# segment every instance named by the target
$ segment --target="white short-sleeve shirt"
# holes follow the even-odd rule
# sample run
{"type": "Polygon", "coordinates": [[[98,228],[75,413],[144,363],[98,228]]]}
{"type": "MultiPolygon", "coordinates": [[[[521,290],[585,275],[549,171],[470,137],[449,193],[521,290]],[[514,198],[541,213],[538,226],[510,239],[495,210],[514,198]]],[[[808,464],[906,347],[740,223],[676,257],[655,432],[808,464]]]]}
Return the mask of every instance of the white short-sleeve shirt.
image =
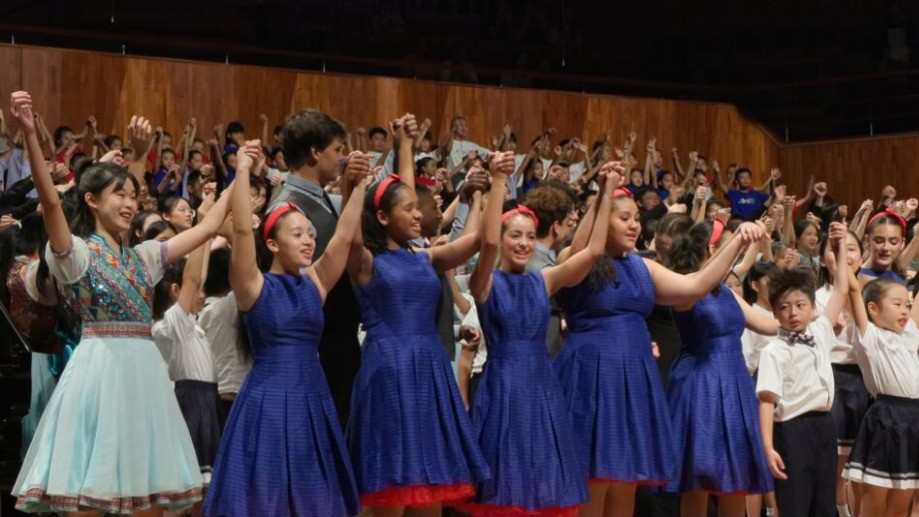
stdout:
{"type": "MultiPolygon", "coordinates": [[[[742,348],[746,365],[748,370],[751,375],[755,372],[758,366],[760,355],[763,349],[768,343],[776,338],[775,336],[768,336],[757,333],[750,329],[745,329],[741,338],[742,348]]],[[[770,318],[774,318],[774,314],[758,304],[754,303],[752,306],[753,310],[762,315],[770,318]]]]}
{"type": "Polygon", "coordinates": [[[187,313],[176,303],[165,312],[163,319],[155,322],[152,328],[153,339],[167,364],[170,377],[172,381],[191,380],[216,383],[217,379],[212,353],[204,330],[198,325],[195,315],[187,313]]]}
{"type": "Polygon", "coordinates": [[[449,157],[449,166],[454,167],[461,163],[468,154],[473,151],[483,160],[487,160],[489,150],[469,140],[457,140],[455,139],[452,144],[451,151],[449,157]]]}
{"type": "MultiPolygon", "coordinates": [[[[829,353],[835,338],[832,324],[822,315],[807,327],[806,332],[813,336],[815,343],[813,347],[802,344],[789,345],[785,337],[775,338],[763,349],[759,360],[756,391],[758,395],[764,392],[771,392],[778,397],[774,415],[775,421],[787,421],[812,411],[829,411],[833,403],[835,387],[829,353]]],[[[787,336],[787,331],[780,331],[781,336],[787,336]]]]}
{"type": "Polygon", "coordinates": [[[874,397],[881,394],[914,399],[919,398],[919,329],[911,317],[903,331],[897,332],[877,327],[869,322],[864,335],[857,333],[856,346],[859,363],[865,377],[865,385],[874,397]]]}
{"type": "Polygon", "coordinates": [[[219,394],[237,393],[251,368],[250,364],[242,360],[238,352],[240,344],[239,325],[239,314],[235,294],[231,292],[223,297],[208,297],[199,316],[199,324],[204,331],[211,349],[215,365],[219,394]]]}

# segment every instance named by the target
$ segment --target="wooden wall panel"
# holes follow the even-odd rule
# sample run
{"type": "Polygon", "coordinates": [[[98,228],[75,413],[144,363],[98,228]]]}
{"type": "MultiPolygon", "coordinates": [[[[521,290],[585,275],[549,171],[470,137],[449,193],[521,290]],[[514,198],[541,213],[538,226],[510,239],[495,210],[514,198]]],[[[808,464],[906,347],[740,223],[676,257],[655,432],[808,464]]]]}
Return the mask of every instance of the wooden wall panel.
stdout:
{"type": "Polygon", "coordinates": [[[919,186],[915,180],[919,175],[919,135],[912,134],[889,137],[787,146],[781,149],[780,163],[790,187],[802,193],[811,174],[819,181],[828,181],[831,195],[855,208],[866,198],[878,200],[882,188],[887,185],[895,186],[901,198],[919,197],[919,186]]]}
{"type": "Polygon", "coordinates": [[[471,138],[486,147],[506,122],[512,124],[523,149],[546,127],[557,127],[558,138],[579,137],[588,144],[610,130],[618,146],[632,129],[639,133],[638,154],[642,157],[647,137],[654,135],[669,158],[670,147],[677,147],[685,158],[687,152],[694,149],[725,164],[743,160],[760,178],[779,161],[779,147],[762,128],[744,119],[734,107],[722,104],[608,96],[564,92],[473,86],[377,77],[336,75],[248,66],[166,60],[55,49],[0,45],[0,85],[3,95],[22,86],[33,92],[38,110],[48,118],[49,125],[66,124],[78,129],[92,113],[98,118],[100,131],[122,134],[131,115],[139,112],[178,137],[190,116],[199,120],[199,137],[211,138],[214,125],[239,119],[252,137],[258,135],[260,113],[268,114],[270,127],[280,124],[288,114],[308,108],[325,110],[353,129],[380,126],[407,111],[432,119],[434,138],[439,139],[448,131],[451,118],[461,115],[468,120],[471,138]]]}

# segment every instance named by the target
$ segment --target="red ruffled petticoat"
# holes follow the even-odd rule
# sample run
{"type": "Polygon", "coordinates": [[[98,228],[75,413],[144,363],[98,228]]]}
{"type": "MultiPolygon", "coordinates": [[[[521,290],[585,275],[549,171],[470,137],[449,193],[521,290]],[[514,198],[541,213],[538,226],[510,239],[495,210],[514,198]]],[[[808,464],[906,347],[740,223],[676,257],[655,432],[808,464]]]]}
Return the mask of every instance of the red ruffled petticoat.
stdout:
{"type": "Polygon", "coordinates": [[[667,481],[654,481],[650,480],[638,481],[633,481],[635,482],[600,478],[595,478],[588,480],[588,483],[604,483],[627,484],[633,484],[643,486],[663,486],[667,484],[667,481]]]}
{"type": "Polygon", "coordinates": [[[451,485],[421,485],[402,487],[390,487],[381,491],[362,495],[360,497],[362,505],[369,507],[409,506],[418,507],[426,506],[440,502],[446,504],[463,500],[475,494],[474,486],[470,482],[451,485]]]}
{"type": "Polygon", "coordinates": [[[505,506],[501,505],[469,503],[457,506],[457,510],[469,514],[473,517],[577,517],[580,508],[576,506],[570,507],[551,507],[539,509],[530,509],[519,506],[505,506]]]}

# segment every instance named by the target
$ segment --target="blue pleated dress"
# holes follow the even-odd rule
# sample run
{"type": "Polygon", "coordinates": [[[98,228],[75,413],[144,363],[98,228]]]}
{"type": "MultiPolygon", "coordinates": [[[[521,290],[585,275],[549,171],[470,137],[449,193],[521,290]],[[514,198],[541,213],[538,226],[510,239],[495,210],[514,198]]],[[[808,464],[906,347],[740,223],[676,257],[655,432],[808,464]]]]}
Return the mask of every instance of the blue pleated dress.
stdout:
{"type": "Polygon", "coordinates": [[[646,265],[637,254],[629,254],[623,258],[609,259],[616,270],[616,282],[604,285],[593,285],[589,277],[576,287],[561,290],[556,297],[564,310],[569,329],[565,343],[554,364],[564,390],[573,421],[577,451],[589,479],[655,485],[661,485],[675,477],[675,457],[669,411],[660,375],[652,353],[650,336],[645,321],[653,309],[655,296],[654,284],[646,265]]]}
{"type": "Polygon", "coordinates": [[[721,285],[717,296],[710,294],[696,303],[689,312],[673,311],[675,323],[680,333],[683,348],[671,367],[668,399],[673,425],[677,459],[680,470],[676,479],[667,485],[666,490],[682,492],[701,490],[719,494],[755,494],[773,491],[772,476],[768,469],[762,447],[758,405],[754,383],[747,370],[742,351],[741,336],[745,327],[745,319],[741,308],[728,288],[721,285]]]}
{"type": "Polygon", "coordinates": [[[309,277],[265,273],[263,288],[256,303],[241,317],[254,355],[254,364],[235,401],[224,431],[204,509],[206,516],[251,516],[255,515],[335,517],[358,514],[360,507],[349,455],[323,370],[319,362],[317,347],[324,323],[320,294],[309,277]]]}
{"type": "Polygon", "coordinates": [[[494,271],[491,291],[484,305],[477,308],[488,346],[488,357],[472,407],[472,418],[483,452],[492,472],[492,479],[477,484],[476,505],[468,508],[473,515],[514,515],[513,508],[518,515],[564,514],[563,509],[573,509],[588,499],[586,473],[576,453],[571,420],[561,386],[552,365],[545,342],[550,312],[550,306],[542,273],[538,271],[520,275],[494,271]]]}
{"type": "Polygon", "coordinates": [[[374,256],[372,278],[368,284],[355,288],[367,334],[363,345],[361,366],[354,384],[347,437],[362,502],[366,506],[420,506],[471,496],[475,482],[490,478],[489,469],[476,440],[470,420],[460,396],[450,362],[440,342],[435,324],[435,315],[440,297],[440,284],[427,254],[401,248],[374,256]]]}

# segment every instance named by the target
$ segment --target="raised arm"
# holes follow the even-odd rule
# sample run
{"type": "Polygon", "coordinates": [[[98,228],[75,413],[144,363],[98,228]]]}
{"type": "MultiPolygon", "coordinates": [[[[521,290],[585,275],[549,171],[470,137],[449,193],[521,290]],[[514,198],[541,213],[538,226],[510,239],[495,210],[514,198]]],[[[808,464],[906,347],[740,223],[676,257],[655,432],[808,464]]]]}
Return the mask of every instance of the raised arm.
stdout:
{"type": "MultiPolygon", "coordinates": [[[[234,183],[224,190],[222,195],[199,223],[169,239],[167,250],[167,259],[171,262],[177,260],[191,252],[217,233],[227,215],[233,188],[234,183]]],[[[247,186],[243,190],[247,203],[250,202],[249,196],[248,177],[252,165],[240,173],[245,173],[247,186]]],[[[243,221],[251,225],[251,215],[243,221]]]]}
{"type": "Polygon", "coordinates": [[[17,120],[25,137],[25,141],[28,152],[33,182],[40,200],[44,222],[52,251],[57,254],[62,254],[71,250],[72,238],[68,223],[63,211],[61,201],[41,151],[32,110],[32,99],[29,93],[22,91],[18,91],[11,94],[11,106],[10,111],[11,117],[17,120]]]}
{"type": "Polygon", "coordinates": [[[190,254],[183,270],[182,283],[177,302],[184,312],[188,314],[197,314],[197,299],[203,285],[204,269],[210,254],[211,244],[209,240],[190,254]]]}
{"type": "MultiPolygon", "coordinates": [[[[462,236],[445,245],[422,250],[430,255],[433,267],[439,273],[456,267],[466,262],[480,247],[480,235],[481,229],[477,226],[473,226],[468,220],[465,227],[471,231],[464,231],[462,236]]],[[[512,151],[502,153],[494,153],[491,157],[490,167],[492,171],[505,176],[513,170],[514,161],[512,151]]],[[[497,202],[497,209],[500,215],[504,190],[501,190],[498,198],[490,198],[488,206],[493,208],[491,203],[497,202]]]]}
{"type": "Polygon", "coordinates": [[[562,263],[543,270],[547,294],[551,296],[563,287],[571,287],[583,281],[590,271],[593,265],[604,255],[607,238],[612,203],[613,191],[618,187],[621,175],[625,174],[625,168],[618,164],[606,163],[600,173],[602,186],[599,196],[598,210],[594,222],[588,246],[579,252],[571,256],[562,263]]]}
{"type": "Polygon", "coordinates": [[[735,259],[745,245],[754,243],[765,237],[761,226],[754,223],[743,223],[738,228],[731,240],[722,248],[721,252],[712,257],[700,271],[687,275],[680,275],[651,260],[644,259],[654,283],[656,303],[663,305],[685,305],[694,303],[710,292],[720,283],[735,259]]]}
{"type": "Polygon", "coordinates": [[[758,334],[769,336],[773,336],[777,334],[780,325],[776,319],[763,315],[751,307],[743,298],[732,291],[733,294],[744,315],[746,328],[758,334]]]}
{"type": "MultiPolygon", "coordinates": [[[[232,248],[229,281],[237,300],[237,307],[242,311],[247,311],[253,306],[261,292],[264,282],[264,278],[257,265],[256,245],[251,222],[253,212],[250,197],[250,170],[258,156],[259,146],[257,142],[248,142],[237,154],[237,176],[230,192],[225,191],[220,200],[225,203],[229,197],[233,218],[232,248]]],[[[211,213],[218,211],[216,206],[211,211],[211,213]]]]}
{"type": "Polygon", "coordinates": [[[323,301],[328,293],[338,281],[343,273],[347,264],[350,250],[355,238],[361,231],[361,219],[364,200],[370,177],[369,172],[361,176],[352,175],[341,179],[344,181],[351,182],[355,185],[351,188],[351,193],[337,224],[335,232],[328,244],[325,251],[310,270],[323,301]]]}
{"type": "Polygon", "coordinates": [[[849,270],[846,258],[846,238],[847,230],[844,224],[837,222],[833,222],[830,226],[829,233],[830,245],[832,245],[835,253],[836,268],[832,294],[824,310],[824,315],[833,325],[838,320],[839,316],[847,302],[849,283],[849,270]]]}
{"type": "Polygon", "coordinates": [[[717,160],[712,160],[712,168],[714,173],[715,179],[719,187],[725,195],[730,189],[729,182],[726,181],[720,168],[720,166],[717,160]]]}
{"type": "Polygon", "coordinates": [[[133,157],[131,162],[128,166],[128,170],[137,180],[140,184],[144,184],[146,180],[145,176],[146,170],[147,157],[151,148],[154,143],[153,136],[153,129],[149,120],[143,117],[133,115],[127,128],[127,132],[131,142],[131,147],[133,151],[133,157]]]}
{"type": "Polygon", "coordinates": [[[481,234],[481,241],[478,260],[474,269],[469,278],[469,289],[477,304],[481,305],[485,303],[490,293],[493,279],[492,273],[500,250],[502,218],[502,203],[507,177],[506,170],[501,167],[509,162],[512,171],[513,165],[513,156],[508,160],[502,160],[503,154],[497,155],[491,166],[492,180],[488,203],[484,211],[481,234]]]}

